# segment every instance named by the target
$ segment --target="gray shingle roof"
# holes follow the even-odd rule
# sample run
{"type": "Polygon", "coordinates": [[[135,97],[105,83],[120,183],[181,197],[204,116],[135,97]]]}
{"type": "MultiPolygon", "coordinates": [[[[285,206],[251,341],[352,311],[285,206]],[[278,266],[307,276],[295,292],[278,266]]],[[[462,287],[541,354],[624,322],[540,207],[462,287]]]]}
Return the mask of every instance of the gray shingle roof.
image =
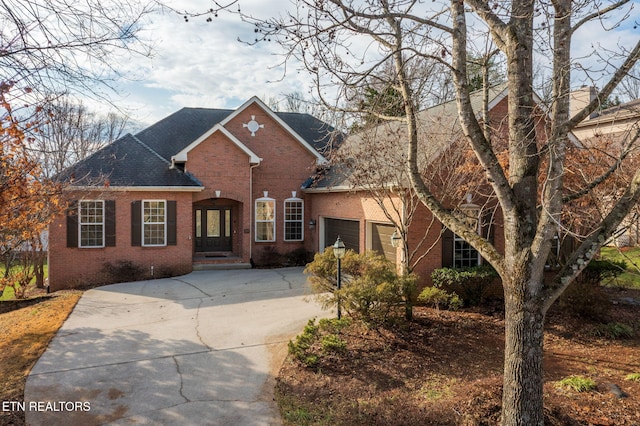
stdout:
{"type": "Polygon", "coordinates": [[[201,186],[197,180],[177,169],[170,169],[170,163],[154,152],[141,141],[131,134],[128,134],[105,147],[84,160],[71,167],[59,176],[60,180],[71,182],[75,186],[171,186],[194,187],[201,186]]]}
{"type": "MultiPolygon", "coordinates": [[[[433,106],[421,111],[417,115],[420,157],[419,163],[428,163],[460,136],[462,131],[459,121],[456,99],[433,106]]],[[[393,149],[385,149],[383,155],[393,156],[397,158],[387,158],[388,163],[403,164],[406,149],[404,139],[406,132],[406,124],[399,121],[390,121],[369,129],[348,136],[340,148],[343,152],[341,157],[364,159],[371,155],[372,143],[363,144],[362,139],[369,139],[385,145],[396,147],[393,149]]],[[[320,168],[316,175],[310,178],[304,183],[303,188],[310,190],[316,189],[321,190],[342,189],[355,186],[350,179],[352,172],[349,166],[342,164],[338,168],[335,164],[329,167],[320,168]]],[[[483,97],[483,91],[479,90],[470,94],[472,108],[477,113],[481,112],[483,97]]],[[[506,83],[489,88],[489,98],[490,102],[499,98],[506,88],[506,83]]],[[[371,182],[377,182],[374,176],[371,182]]]]}
{"type": "MultiPolygon", "coordinates": [[[[235,111],[227,109],[183,108],[134,135],[128,134],[63,172],[58,178],[65,181],[72,180],[74,185],[83,186],[103,186],[107,180],[110,186],[168,186],[197,187],[202,186],[196,178],[175,168],[170,170],[171,158],[235,111]]],[[[296,133],[319,152],[323,155],[335,131],[332,127],[308,114],[290,113],[275,113],[296,133]]]]}

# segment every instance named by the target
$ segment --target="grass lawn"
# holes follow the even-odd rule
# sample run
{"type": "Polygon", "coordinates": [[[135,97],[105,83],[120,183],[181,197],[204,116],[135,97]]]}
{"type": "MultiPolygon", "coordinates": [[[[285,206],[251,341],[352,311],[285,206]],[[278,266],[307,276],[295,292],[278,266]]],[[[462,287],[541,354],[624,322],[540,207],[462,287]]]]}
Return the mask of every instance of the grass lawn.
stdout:
{"type": "Polygon", "coordinates": [[[615,247],[603,247],[601,250],[601,258],[614,261],[624,261],[627,263],[627,267],[626,271],[614,279],[604,284],[611,286],[621,287],[635,289],[640,289],[640,247],[619,249],[615,247]]]}
{"type": "MultiPolygon", "coordinates": [[[[0,292],[0,301],[12,300],[15,299],[14,289],[10,287],[6,287],[3,292],[0,292]]],[[[44,268],[44,274],[45,280],[48,276],[48,265],[49,264],[45,263],[44,268]]],[[[0,265],[0,276],[4,276],[6,269],[4,265],[0,265]]],[[[35,281],[35,277],[32,281],[32,285],[35,281]]],[[[12,268],[17,268],[20,266],[15,266],[12,268]]]]}
{"type": "MultiPolygon", "coordinates": [[[[64,290],[51,294],[47,294],[41,289],[29,289],[28,298],[20,300],[4,300],[0,301],[0,365],[0,401],[23,401],[24,386],[27,375],[71,311],[83,292],[76,290],[64,290]]],[[[24,425],[24,413],[19,411],[0,411],[0,425],[24,425]]]]}

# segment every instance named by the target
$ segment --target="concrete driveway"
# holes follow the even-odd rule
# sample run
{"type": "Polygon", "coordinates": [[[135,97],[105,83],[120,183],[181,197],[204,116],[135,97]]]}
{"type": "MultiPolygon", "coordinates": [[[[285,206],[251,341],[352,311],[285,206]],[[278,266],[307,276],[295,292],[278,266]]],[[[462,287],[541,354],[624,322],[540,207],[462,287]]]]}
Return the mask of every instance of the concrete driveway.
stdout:
{"type": "Polygon", "coordinates": [[[300,332],[310,318],[330,316],[310,299],[302,267],[266,270],[200,271],[180,277],[105,286],[87,291],[31,372],[25,387],[26,421],[29,425],[80,424],[153,424],[280,425],[280,417],[273,399],[274,378],[286,354],[288,340],[300,332]]]}

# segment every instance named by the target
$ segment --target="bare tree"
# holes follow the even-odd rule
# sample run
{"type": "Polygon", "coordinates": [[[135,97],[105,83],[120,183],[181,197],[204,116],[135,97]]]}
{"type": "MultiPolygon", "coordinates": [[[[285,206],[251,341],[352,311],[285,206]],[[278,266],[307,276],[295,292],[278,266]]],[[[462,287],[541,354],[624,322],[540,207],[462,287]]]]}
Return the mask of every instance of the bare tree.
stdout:
{"type": "Polygon", "coordinates": [[[122,136],[129,122],[129,118],[113,111],[102,116],[90,111],[82,102],[76,102],[69,97],[61,97],[39,109],[36,118],[38,124],[33,134],[29,148],[35,157],[40,162],[44,175],[51,177],[61,172],[71,165],[87,157],[102,147],[112,142],[122,136]]]}
{"type": "Polygon", "coordinates": [[[630,101],[640,99],[640,65],[636,64],[629,72],[627,76],[622,80],[619,87],[617,91],[623,99],[625,101],[630,101]]]}
{"type": "Polygon", "coordinates": [[[26,88],[36,94],[64,93],[70,90],[104,98],[104,87],[111,88],[111,83],[121,74],[112,61],[115,54],[122,54],[150,56],[149,43],[141,40],[140,35],[144,18],[155,10],[157,2],[143,0],[113,1],[89,0],[81,2],[71,2],[63,0],[6,0],[0,3],[0,80],[15,82],[19,87],[26,88]]]}
{"type": "Polygon", "coordinates": [[[299,13],[266,22],[255,22],[259,34],[266,39],[278,40],[285,48],[285,54],[302,62],[315,78],[317,95],[336,108],[340,106],[329,101],[337,91],[339,100],[367,86],[369,77],[391,60],[394,65],[393,86],[403,95],[405,111],[403,119],[408,173],[417,196],[440,222],[471,244],[500,273],[505,295],[506,325],[502,421],[503,425],[542,425],[544,421],[543,406],[543,329],[546,311],[591,260],[640,198],[640,171],[635,171],[627,186],[618,191],[600,220],[594,224],[552,279],[544,279],[545,265],[565,211],[572,203],[600,185],[610,173],[606,172],[577,191],[568,191],[565,184],[571,130],[597,108],[611,93],[638,60],[640,43],[616,51],[595,46],[593,56],[598,56],[605,68],[595,69],[571,56],[571,40],[586,25],[620,11],[624,17],[627,0],[615,1],[604,7],[600,2],[559,0],[544,2],[521,0],[488,3],[482,0],[453,1],[449,4],[400,0],[375,0],[367,2],[336,0],[313,2],[298,0],[299,13]],[[504,250],[500,250],[448,209],[443,199],[434,194],[421,169],[417,101],[419,96],[408,73],[410,63],[425,58],[437,60],[452,72],[460,126],[466,143],[481,168],[484,182],[494,192],[504,219],[504,250]],[[508,128],[503,147],[494,143],[479,120],[470,99],[467,53],[478,33],[486,33],[505,58],[508,93],[508,128]],[[598,97],[573,117],[569,116],[570,82],[590,81],[607,74],[598,97]],[[533,87],[534,59],[547,61],[553,88],[543,127],[533,87]]]}

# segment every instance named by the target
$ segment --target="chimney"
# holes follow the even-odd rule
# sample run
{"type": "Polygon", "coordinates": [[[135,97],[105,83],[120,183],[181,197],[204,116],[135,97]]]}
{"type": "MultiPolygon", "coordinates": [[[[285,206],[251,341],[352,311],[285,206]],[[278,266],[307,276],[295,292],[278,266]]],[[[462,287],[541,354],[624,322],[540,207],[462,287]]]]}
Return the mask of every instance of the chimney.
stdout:
{"type": "MultiPolygon", "coordinates": [[[[573,117],[586,106],[597,97],[597,89],[593,86],[583,86],[576,90],[575,90],[570,93],[570,117],[573,117]]],[[[594,112],[587,118],[594,118],[598,114],[594,112]]]]}

